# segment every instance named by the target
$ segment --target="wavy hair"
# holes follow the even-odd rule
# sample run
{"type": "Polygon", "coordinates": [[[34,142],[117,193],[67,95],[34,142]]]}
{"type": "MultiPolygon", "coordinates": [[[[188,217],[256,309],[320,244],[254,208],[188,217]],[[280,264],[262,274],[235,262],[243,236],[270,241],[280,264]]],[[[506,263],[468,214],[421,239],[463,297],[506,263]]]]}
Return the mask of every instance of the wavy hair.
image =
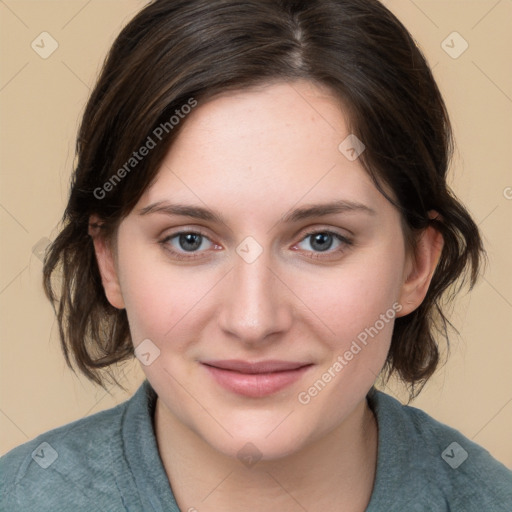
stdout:
{"type": "Polygon", "coordinates": [[[105,297],[88,225],[91,213],[99,216],[104,237],[112,237],[122,219],[129,213],[156,176],[159,165],[187,120],[161,132],[161,140],[124,180],[111,181],[158,127],[169,126],[169,119],[193,99],[200,104],[218,94],[276,81],[309,80],[329,87],[347,109],[350,131],[365,143],[366,149],[359,159],[381,192],[391,189],[395,206],[400,209],[406,240],[414,244],[414,235],[431,224],[442,233],[445,245],[424,302],[415,311],[396,320],[384,373],[388,377],[395,373],[409,388],[411,398],[416,395],[441,361],[439,339],[448,340],[446,306],[464,282],[474,285],[484,253],[480,234],[472,218],[450,190],[446,178],[453,150],[453,136],[445,104],[424,56],[403,24],[377,0],[154,0],[135,16],[116,38],[85,109],[76,144],[77,161],[72,176],[69,200],[63,218],[60,232],[49,248],[44,263],[44,288],[56,311],[62,347],[67,363],[100,385],[113,376],[111,365],[134,356],[126,311],[113,308],[105,297]],[[437,219],[429,219],[431,209],[439,213],[437,219]]]}

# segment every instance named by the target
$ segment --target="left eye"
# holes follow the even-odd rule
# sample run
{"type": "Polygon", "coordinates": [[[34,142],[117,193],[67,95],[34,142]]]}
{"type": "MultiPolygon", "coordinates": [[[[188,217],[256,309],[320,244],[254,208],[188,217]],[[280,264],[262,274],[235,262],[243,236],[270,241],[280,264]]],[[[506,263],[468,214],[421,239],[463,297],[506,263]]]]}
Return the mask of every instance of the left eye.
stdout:
{"type": "MultiPolygon", "coordinates": [[[[309,240],[309,244],[313,251],[318,252],[325,252],[332,248],[333,244],[339,244],[334,248],[338,250],[341,246],[350,244],[350,241],[344,237],[336,233],[327,231],[308,233],[299,245],[304,243],[309,240]]],[[[312,250],[307,248],[301,247],[305,250],[312,250]]]]}
{"type": "Polygon", "coordinates": [[[170,236],[164,240],[164,242],[170,244],[175,251],[177,249],[184,252],[195,252],[201,249],[205,249],[204,245],[205,241],[211,243],[208,238],[203,235],[199,233],[193,232],[183,232],[170,236]],[[176,246],[173,242],[177,242],[177,248],[176,246]]]}

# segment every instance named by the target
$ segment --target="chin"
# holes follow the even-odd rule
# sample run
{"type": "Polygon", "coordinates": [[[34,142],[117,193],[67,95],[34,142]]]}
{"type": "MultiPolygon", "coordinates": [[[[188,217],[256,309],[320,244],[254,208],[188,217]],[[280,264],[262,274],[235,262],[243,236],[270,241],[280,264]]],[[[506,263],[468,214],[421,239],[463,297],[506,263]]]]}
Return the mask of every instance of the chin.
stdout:
{"type": "Polygon", "coordinates": [[[259,437],[245,437],[237,436],[233,439],[216,442],[218,440],[213,440],[209,443],[212,448],[230,458],[237,459],[244,464],[249,467],[259,462],[274,461],[285,458],[298,452],[304,445],[298,440],[292,440],[287,436],[276,436],[276,439],[270,440],[263,435],[259,437]]]}
{"type": "Polygon", "coordinates": [[[272,419],[258,422],[256,418],[244,418],[244,421],[230,422],[225,422],[224,427],[232,436],[224,432],[220,433],[218,429],[215,433],[210,429],[203,431],[204,427],[196,429],[196,433],[212,448],[230,458],[236,458],[243,462],[247,458],[254,460],[268,461],[282,459],[303,449],[314,436],[306,431],[303,423],[300,429],[296,422],[290,421],[292,415],[283,421],[287,414],[272,419]],[[285,426],[288,421],[289,425],[285,426]]]}

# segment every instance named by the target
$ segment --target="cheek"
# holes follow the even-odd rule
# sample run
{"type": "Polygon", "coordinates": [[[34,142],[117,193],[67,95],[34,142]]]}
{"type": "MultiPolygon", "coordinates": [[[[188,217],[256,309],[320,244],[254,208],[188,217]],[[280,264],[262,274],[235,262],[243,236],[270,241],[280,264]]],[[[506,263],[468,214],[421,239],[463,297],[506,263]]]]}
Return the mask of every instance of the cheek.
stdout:
{"type": "Polygon", "coordinates": [[[156,251],[141,247],[131,247],[130,251],[126,252],[121,264],[121,286],[132,336],[135,346],[142,340],[148,338],[160,346],[172,336],[174,349],[179,351],[180,347],[178,332],[200,310],[201,302],[212,288],[211,273],[184,267],[180,268],[166,263],[163,255],[155,258],[156,251]]]}
{"type": "Polygon", "coordinates": [[[401,276],[400,253],[391,251],[395,259],[389,256],[382,260],[375,255],[370,258],[362,258],[352,266],[347,266],[331,276],[330,285],[315,288],[310,281],[309,299],[314,306],[314,310],[329,329],[329,335],[321,337],[326,355],[315,374],[303,385],[296,399],[315,423],[321,417],[322,428],[340,422],[360,402],[379,374],[386,360],[391,340],[395,320],[402,306],[398,303],[401,276]]]}
{"type": "Polygon", "coordinates": [[[326,273],[305,276],[301,283],[297,280],[296,292],[319,318],[329,334],[327,338],[332,347],[342,349],[360,334],[377,324],[380,338],[391,337],[393,321],[399,308],[397,301],[400,296],[402,264],[403,255],[398,251],[388,248],[378,252],[372,251],[346,262],[338,268],[325,269],[326,273]],[[384,315],[385,325],[382,325],[382,315],[384,315]],[[378,254],[386,254],[381,258],[378,254]]]}

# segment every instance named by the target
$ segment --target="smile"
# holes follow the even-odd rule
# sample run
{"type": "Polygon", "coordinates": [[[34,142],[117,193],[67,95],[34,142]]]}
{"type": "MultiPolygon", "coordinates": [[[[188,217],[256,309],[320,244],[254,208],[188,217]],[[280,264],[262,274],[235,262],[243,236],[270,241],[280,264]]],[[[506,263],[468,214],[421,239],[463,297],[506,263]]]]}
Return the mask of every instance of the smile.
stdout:
{"type": "Polygon", "coordinates": [[[240,395],[255,398],[259,398],[273,394],[291,385],[302,377],[307,370],[314,365],[310,363],[304,363],[281,361],[264,361],[253,363],[236,360],[224,360],[222,361],[207,361],[201,363],[217,383],[226,389],[240,395]]]}

